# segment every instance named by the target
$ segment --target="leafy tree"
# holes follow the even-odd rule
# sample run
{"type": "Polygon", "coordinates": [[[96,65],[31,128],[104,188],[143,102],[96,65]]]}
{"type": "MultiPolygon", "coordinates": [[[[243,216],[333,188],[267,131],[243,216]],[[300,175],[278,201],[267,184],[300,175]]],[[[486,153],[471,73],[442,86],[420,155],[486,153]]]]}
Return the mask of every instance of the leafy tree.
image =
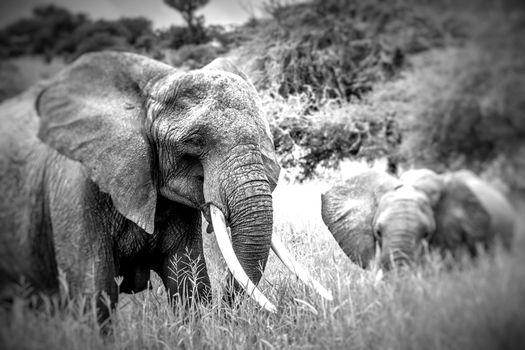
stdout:
{"type": "Polygon", "coordinates": [[[206,33],[204,29],[204,16],[196,16],[195,12],[200,8],[206,5],[210,0],[164,0],[164,3],[170,7],[181,13],[182,17],[187,23],[192,42],[197,44],[205,42],[207,40],[206,33]]]}
{"type": "Polygon", "coordinates": [[[33,11],[33,16],[29,18],[25,18],[21,19],[7,27],[0,32],[4,38],[2,56],[15,56],[27,54],[45,54],[47,58],[60,53],[57,44],[62,42],[68,38],[75,29],[88,21],[87,17],[82,14],[72,14],[68,10],[52,5],[36,6],[33,11]]]}
{"type": "Polygon", "coordinates": [[[120,20],[113,21],[103,20],[97,20],[97,21],[85,23],[77,28],[69,37],[68,41],[64,43],[64,49],[73,59],[84,53],[109,49],[116,50],[123,50],[132,51],[133,49],[130,43],[135,41],[134,37],[127,26],[123,24],[120,20]]]}
{"type": "Polygon", "coordinates": [[[216,39],[221,45],[226,46],[232,43],[234,40],[230,32],[229,32],[221,25],[209,25],[206,29],[207,35],[210,40],[216,39]]]}
{"type": "Polygon", "coordinates": [[[179,26],[170,26],[167,30],[158,32],[159,40],[162,46],[177,49],[184,45],[191,44],[192,42],[192,35],[187,27],[179,26]]]}
{"type": "Polygon", "coordinates": [[[133,18],[122,18],[116,21],[123,27],[127,30],[128,34],[127,42],[131,45],[135,45],[139,38],[143,38],[147,37],[151,38],[154,34],[152,27],[152,22],[148,19],[144,17],[137,17],[133,18]]]}

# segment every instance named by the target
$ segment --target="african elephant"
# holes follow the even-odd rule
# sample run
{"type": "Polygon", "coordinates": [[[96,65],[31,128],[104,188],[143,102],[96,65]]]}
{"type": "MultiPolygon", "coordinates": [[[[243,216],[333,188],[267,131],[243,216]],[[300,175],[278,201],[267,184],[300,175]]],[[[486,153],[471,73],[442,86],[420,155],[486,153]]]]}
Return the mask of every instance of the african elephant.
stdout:
{"type": "MultiPolygon", "coordinates": [[[[219,246],[232,273],[228,281],[248,290],[249,294],[270,311],[275,309],[255,286],[260,280],[271,246],[291,268],[301,272],[304,280],[315,287],[317,283],[293,261],[276,236],[272,237],[272,192],[277,183],[280,169],[276,159],[268,123],[262,114],[260,101],[254,88],[243,73],[227,60],[219,59],[199,70],[181,72],[168,65],[140,55],[120,52],[103,52],[84,55],[49,81],[41,83],[1,106],[0,169],[2,175],[0,208],[1,246],[0,282],[5,286],[17,282],[21,276],[40,292],[55,293],[58,289],[57,271],[64,271],[71,292],[107,293],[113,307],[117,301],[119,292],[136,293],[147,288],[151,269],[160,276],[171,300],[179,296],[192,301],[205,301],[210,299],[210,283],[202,251],[201,212],[209,223],[208,231],[215,229],[219,246]],[[194,270],[199,275],[184,280],[194,270]],[[228,236],[227,225],[231,228],[231,242],[228,236]],[[115,278],[123,277],[118,286],[115,278]]],[[[101,318],[107,317],[108,310],[99,304],[101,318]]]]}
{"type": "Polygon", "coordinates": [[[489,247],[497,236],[505,247],[509,247],[514,233],[515,215],[512,207],[503,195],[471,172],[465,170],[438,175],[429,169],[418,169],[405,172],[400,178],[375,170],[367,170],[352,177],[342,184],[335,186],[322,195],[322,218],[340,246],[352,261],[366,268],[376,253],[376,246],[379,247],[378,256],[381,266],[388,268],[412,262],[417,258],[417,253],[422,246],[422,242],[426,242],[429,248],[435,248],[455,253],[461,250],[466,250],[474,255],[478,245],[489,247]]]}

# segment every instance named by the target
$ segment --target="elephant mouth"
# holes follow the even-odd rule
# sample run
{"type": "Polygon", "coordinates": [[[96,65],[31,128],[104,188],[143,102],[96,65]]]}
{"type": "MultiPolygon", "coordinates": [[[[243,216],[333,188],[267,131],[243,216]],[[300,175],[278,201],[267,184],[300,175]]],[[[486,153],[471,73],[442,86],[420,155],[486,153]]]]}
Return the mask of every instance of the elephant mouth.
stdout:
{"type": "Polygon", "coordinates": [[[406,253],[401,250],[384,249],[379,242],[376,242],[375,247],[375,252],[372,265],[372,271],[383,274],[383,272],[389,271],[393,269],[403,268],[403,267],[412,265],[412,260],[411,255],[406,253]]]}
{"type": "Polygon", "coordinates": [[[387,270],[397,269],[409,266],[411,266],[413,259],[410,255],[399,250],[392,250],[394,251],[384,252],[381,257],[381,266],[387,270]]]}
{"type": "MultiPolygon", "coordinates": [[[[250,297],[256,301],[263,308],[270,312],[275,313],[277,310],[274,304],[269,301],[266,297],[250,279],[242,267],[234,251],[227,229],[226,220],[221,210],[211,203],[209,209],[214,232],[216,236],[218,245],[225,261],[234,278],[250,297]]],[[[327,300],[333,300],[332,294],[311,276],[311,274],[295,260],[278,237],[274,233],[271,240],[271,248],[287,268],[291,270],[298,278],[311,287],[318,293],[327,300]]]]}

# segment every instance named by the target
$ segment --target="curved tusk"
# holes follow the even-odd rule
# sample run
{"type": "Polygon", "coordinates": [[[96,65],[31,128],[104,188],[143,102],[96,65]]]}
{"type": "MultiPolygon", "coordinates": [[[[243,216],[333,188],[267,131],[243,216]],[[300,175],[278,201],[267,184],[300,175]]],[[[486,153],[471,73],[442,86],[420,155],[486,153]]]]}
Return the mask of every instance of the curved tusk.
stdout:
{"type": "Polygon", "coordinates": [[[270,312],[276,313],[277,309],[261,292],[251,281],[242,267],[233,249],[227,230],[224,216],[220,210],[211,203],[210,208],[211,218],[218,245],[228,267],[236,281],[240,284],[250,297],[254,299],[257,303],[270,312]]]}
{"type": "Polygon", "coordinates": [[[375,247],[375,253],[373,263],[373,268],[374,272],[381,269],[381,248],[378,242],[376,240],[375,247]]]}
{"type": "Polygon", "coordinates": [[[291,270],[298,278],[308,285],[309,285],[318,293],[323,297],[328,300],[333,300],[332,293],[326,289],[310,275],[308,271],[304,268],[296,261],[294,260],[289,252],[279,238],[274,234],[271,241],[271,248],[287,268],[291,270]]]}
{"type": "Polygon", "coordinates": [[[381,266],[381,248],[378,242],[376,242],[375,247],[375,256],[373,262],[372,272],[374,277],[374,284],[376,285],[381,281],[382,281],[384,274],[383,270],[381,266]]]}

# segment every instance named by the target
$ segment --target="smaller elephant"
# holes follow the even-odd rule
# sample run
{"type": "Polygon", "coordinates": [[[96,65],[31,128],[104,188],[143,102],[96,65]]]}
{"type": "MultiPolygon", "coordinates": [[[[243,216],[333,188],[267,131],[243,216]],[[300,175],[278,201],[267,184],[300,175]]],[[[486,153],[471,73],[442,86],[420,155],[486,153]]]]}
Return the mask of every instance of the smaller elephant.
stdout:
{"type": "Polygon", "coordinates": [[[377,256],[381,267],[388,269],[394,266],[405,265],[415,261],[424,241],[429,247],[456,253],[464,249],[474,256],[478,246],[489,248],[497,237],[505,247],[509,248],[514,234],[515,220],[514,210],[505,197],[497,190],[469,171],[462,171],[439,174],[427,169],[409,170],[397,178],[385,172],[374,170],[367,170],[352,177],[342,184],[335,186],[322,195],[322,218],[340,246],[352,261],[364,268],[377,256]],[[376,245],[379,250],[376,255],[376,245]]]}

